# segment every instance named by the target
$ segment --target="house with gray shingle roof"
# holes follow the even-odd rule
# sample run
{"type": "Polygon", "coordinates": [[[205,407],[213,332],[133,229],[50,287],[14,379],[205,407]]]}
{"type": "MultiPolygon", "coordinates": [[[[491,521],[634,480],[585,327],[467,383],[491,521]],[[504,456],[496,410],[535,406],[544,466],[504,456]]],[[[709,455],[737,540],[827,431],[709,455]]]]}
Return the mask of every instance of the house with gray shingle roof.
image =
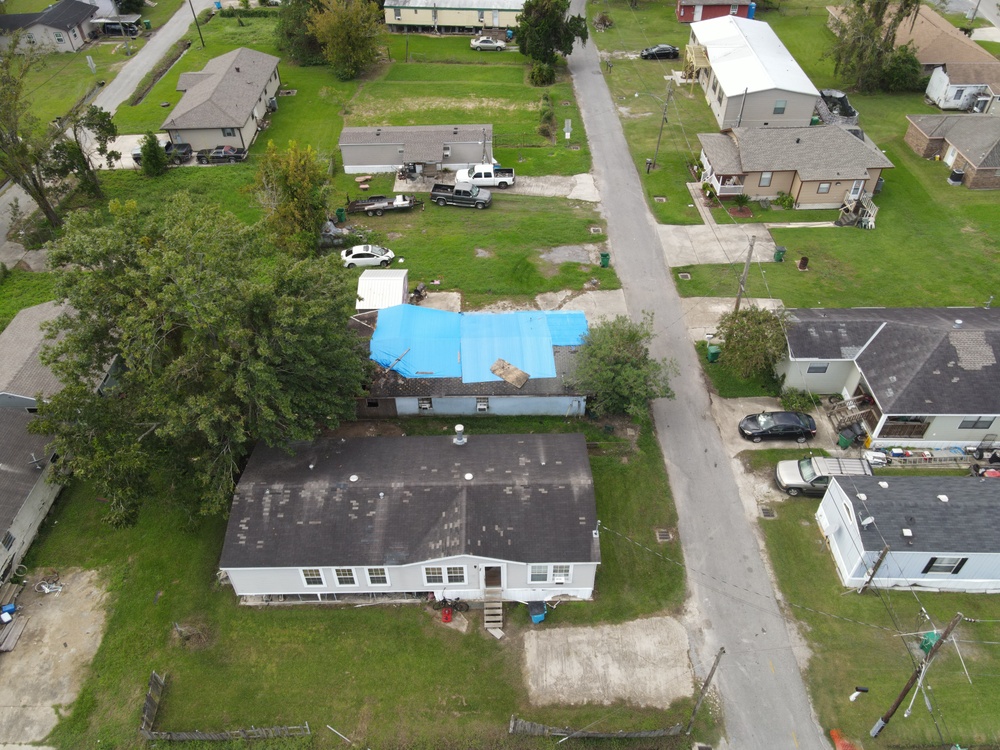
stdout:
{"type": "Polygon", "coordinates": [[[71,52],[79,50],[88,40],[95,29],[91,21],[98,11],[97,6],[78,0],[62,0],[40,12],[32,13],[0,14],[0,48],[6,49],[14,32],[21,31],[21,45],[34,45],[42,48],[46,51],[71,52]]]}
{"type": "Polygon", "coordinates": [[[994,478],[929,476],[925,477],[834,477],[815,516],[833,557],[838,574],[844,586],[858,588],[868,579],[869,571],[875,569],[873,584],[880,588],[907,588],[934,591],[1000,593],[1000,516],[996,511],[1000,490],[1000,481],[994,478]],[[890,550],[876,570],[877,561],[887,545],[890,550]]]}
{"type": "Polygon", "coordinates": [[[907,115],[909,124],[904,140],[918,155],[928,159],[938,159],[953,170],[963,170],[962,184],[971,189],[1000,189],[1000,117],[974,114],[956,115],[907,115]]]}
{"type": "Polygon", "coordinates": [[[459,439],[447,436],[324,439],[283,448],[257,445],[237,486],[219,565],[239,596],[291,602],[327,602],[358,596],[405,597],[429,592],[452,599],[522,601],[591,599],[600,556],[595,494],[585,438],[582,434],[479,435],[474,432],[459,439]]]}
{"type": "Polygon", "coordinates": [[[892,168],[892,163],[863,133],[847,130],[836,125],[788,128],[734,128],[718,133],[697,135],[701,144],[702,182],[709,182],[721,198],[744,194],[752,199],[775,198],[782,192],[792,196],[797,208],[839,208],[848,197],[857,199],[863,192],[872,193],[884,169],[892,168]]]}
{"type": "Polygon", "coordinates": [[[173,143],[188,143],[195,151],[221,145],[248,148],[255,140],[267,111],[276,107],[276,97],[280,84],[278,65],[281,59],[268,54],[245,48],[239,48],[209,61],[202,71],[181,74],[176,88],[185,94],[164,122],[160,129],[167,131],[173,143]]]}
{"type": "Polygon", "coordinates": [[[407,163],[416,164],[418,172],[440,170],[460,170],[476,164],[492,162],[493,125],[477,124],[473,125],[396,126],[345,127],[341,132],[339,143],[344,171],[351,174],[394,172],[407,163]]]}
{"type": "Polygon", "coordinates": [[[925,92],[928,98],[943,110],[968,110],[980,114],[990,114],[1000,111],[1000,61],[980,63],[950,63],[936,68],[931,75],[925,92]]]}
{"type": "Polygon", "coordinates": [[[63,312],[63,307],[55,302],[48,302],[21,310],[0,334],[0,408],[33,409],[37,406],[37,396],[48,397],[61,390],[62,385],[51,370],[41,362],[40,355],[46,339],[42,324],[56,319],[63,312]]]}
{"type": "Polygon", "coordinates": [[[775,369],[787,386],[820,394],[838,394],[845,397],[868,396],[872,403],[863,416],[874,446],[937,449],[974,447],[1000,429],[1000,308],[857,308],[853,309],[792,309],[786,328],[788,355],[775,369]]]}

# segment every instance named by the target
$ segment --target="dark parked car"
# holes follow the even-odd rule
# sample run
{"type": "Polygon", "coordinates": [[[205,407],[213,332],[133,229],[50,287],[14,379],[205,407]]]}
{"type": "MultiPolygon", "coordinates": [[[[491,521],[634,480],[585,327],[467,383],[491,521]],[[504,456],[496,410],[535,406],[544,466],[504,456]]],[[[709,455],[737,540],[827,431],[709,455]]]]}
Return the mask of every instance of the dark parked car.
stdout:
{"type": "Polygon", "coordinates": [[[201,164],[233,163],[245,160],[247,156],[246,149],[225,145],[227,146],[218,146],[213,149],[205,149],[197,151],[197,161],[201,164]]]}
{"type": "Polygon", "coordinates": [[[679,56],[679,49],[674,46],[666,44],[657,44],[655,46],[643,49],[640,53],[641,59],[677,59],[679,56]]]}
{"type": "Polygon", "coordinates": [[[814,420],[810,415],[799,412],[765,412],[747,416],[740,422],[739,429],[741,436],[756,443],[769,439],[795,440],[801,444],[816,435],[816,425],[814,420]]]}

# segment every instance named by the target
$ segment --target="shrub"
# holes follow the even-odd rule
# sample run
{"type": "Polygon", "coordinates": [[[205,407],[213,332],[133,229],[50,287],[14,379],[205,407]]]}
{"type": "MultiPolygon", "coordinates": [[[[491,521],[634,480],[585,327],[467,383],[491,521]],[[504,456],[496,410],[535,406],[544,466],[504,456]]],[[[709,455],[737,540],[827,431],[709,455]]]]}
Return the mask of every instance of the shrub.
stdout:
{"type": "Polygon", "coordinates": [[[780,207],[787,210],[791,210],[795,208],[795,199],[789,194],[779,191],[777,198],[773,201],[780,207]]]}
{"type": "Polygon", "coordinates": [[[535,63],[532,67],[529,77],[531,85],[539,87],[552,85],[555,81],[555,71],[552,65],[545,63],[535,63]]]}
{"type": "Polygon", "coordinates": [[[602,31],[614,27],[614,23],[611,17],[606,12],[599,12],[594,21],[595,28],[602,31]]]}
{"type": "Polygon", "coordinates": [[[733,201],[734,205],[738,208],[742,209],[747,207],[750,202],[750,197],[743,193],[741,193],[734,196],[733,201]]]}
{"type": "Polygon", "coordinates": [[[782,391],[780,399],[781,404],[784,410],[789,411],[811,412],[819,402],[818,397],[808,391],[792,388],[787,388],[782,391]]]}
{"type": "MultiPolygon", "coordinates": [[[[218,11],[218,15],[224,18],[230,18],[234,17],[241,18],[266,18],[275,17],[278,12],[278,8],[263,7],[249,8],[241,7],[238,9],[228,7],[218,11]]],[[[244,0],[240,0],[241,6],[244,0]]]]}

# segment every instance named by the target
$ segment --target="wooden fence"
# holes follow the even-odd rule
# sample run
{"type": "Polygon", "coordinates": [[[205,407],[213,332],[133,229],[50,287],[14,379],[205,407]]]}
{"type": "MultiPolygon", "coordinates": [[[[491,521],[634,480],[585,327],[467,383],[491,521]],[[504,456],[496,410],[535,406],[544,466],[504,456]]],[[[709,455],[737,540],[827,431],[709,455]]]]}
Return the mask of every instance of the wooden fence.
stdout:
{"type": "Polygon", "coordinates": [[[154,725],[156,715],[165,684],[165,679],[153,671],[149,681],[149,687],[145,699],[142,715],[142,720],[140,731],[145,732],[151,731],[154,725]]]}
{"type": "Polygon", "coordinates": [[[666,729],[634,731],[601,732],[575,731],[568,728],[552,727],[520,719],[512,714],[509,726],[509,734],[540,736],[553,736],[580,738],[646,738],[672,736],[680,735],[683,727],[679,724],[666,729]]]}

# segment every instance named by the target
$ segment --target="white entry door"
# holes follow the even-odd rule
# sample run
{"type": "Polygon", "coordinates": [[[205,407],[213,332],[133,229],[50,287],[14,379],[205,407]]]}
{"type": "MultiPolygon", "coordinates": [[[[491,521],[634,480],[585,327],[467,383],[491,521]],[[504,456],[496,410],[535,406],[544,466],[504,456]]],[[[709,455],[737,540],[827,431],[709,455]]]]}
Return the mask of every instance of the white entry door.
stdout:
{"type": "Polygon", "coordinates": [[[850,193],[850,199],[856,199],[860,197],[862,193],[864,188],[865,182],[864,180],[854,180],[850,193]]]}
{"type": "Polygon", "coordinates": [[[957,149],[953,146],[949,146],[947,151],[943,160],[949,167],[953,166],[957,155],[957,149]]]}
{"type": "Polygon", "coordinates": [[[694,17],[695,22],[702,20],[702,16],[703,6],[699,4],[695,6],[694,17]]]}
{"type": "Polygon", "coordinates": [[[499,28],[499,10],[492,10],[492,24],[494,28],[499,28]]]}

